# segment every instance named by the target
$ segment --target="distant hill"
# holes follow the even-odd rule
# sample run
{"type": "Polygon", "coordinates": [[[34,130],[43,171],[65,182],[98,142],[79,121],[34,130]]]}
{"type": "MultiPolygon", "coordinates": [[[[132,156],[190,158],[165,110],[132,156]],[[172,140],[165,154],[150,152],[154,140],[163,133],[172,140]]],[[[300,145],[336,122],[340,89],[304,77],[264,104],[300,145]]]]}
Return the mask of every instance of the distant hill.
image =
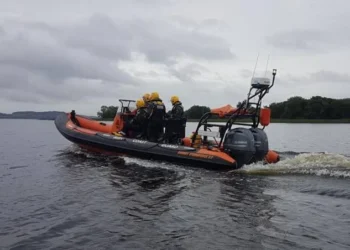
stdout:
{"type": "Polygon", "coordinates": [[[28,111],[21,111],[17,112],[14,112],[11,114],[0,113],[0,119],[27,119],[46,120],[55,120],[56,117],[65,112],[57,111],[46,111],[42,112],[28,111]]]}

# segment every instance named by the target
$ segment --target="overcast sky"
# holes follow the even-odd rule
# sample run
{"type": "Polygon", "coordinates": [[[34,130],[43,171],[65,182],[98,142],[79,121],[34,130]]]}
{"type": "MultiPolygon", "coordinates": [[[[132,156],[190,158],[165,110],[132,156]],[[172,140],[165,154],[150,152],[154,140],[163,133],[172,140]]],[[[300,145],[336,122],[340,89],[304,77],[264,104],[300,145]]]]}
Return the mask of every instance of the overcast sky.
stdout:
{"type": "Polygon", "coordinates": [[[138,99],[146,92],[158,91],[169,109],[171,95],[179,95],[186,109],[195,104],[216,108],[228,104],[235,105],[246,97],[257,56],[260,52],[256,76],[264,76],[267,58],[270,53],[268,78],[273,68],[277,69],[276,85],[265,98],[264,105],[298,95],[307,98],[316,95],[338,98],[350,97],[350,2],[346,0],[288,0],[281,1],[273,0],[218,0],[214,1],[196,0],[62,0],[58,1],[40,0],[0,0],[0,112],[7,113],[26,110],[45,111],[50,110],[69,111],[74,108],[78,114],[95,115],[102,105],[118,105],[118,98],[138,99]]]}

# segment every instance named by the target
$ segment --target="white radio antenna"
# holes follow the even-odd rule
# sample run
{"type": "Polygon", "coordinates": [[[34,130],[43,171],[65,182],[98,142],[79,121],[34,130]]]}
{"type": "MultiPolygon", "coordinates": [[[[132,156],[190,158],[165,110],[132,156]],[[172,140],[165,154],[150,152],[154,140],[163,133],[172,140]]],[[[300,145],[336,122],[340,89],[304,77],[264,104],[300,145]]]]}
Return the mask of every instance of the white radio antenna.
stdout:
{"type": "Polygon", "coordinates": [[[255,73],[258,61],[259,57],[259,52],[258,54],[255,66],[253,73],[252,79],[253,78],[254,78],[255,73]]]}
{"type": "Polygon", "coordinates": [[[266,67],[265,76],[266,78],[267,68],[268,70],[269,57],[270,59],[270,55],[269,53],[267,62],[266,67]]]}
{"type": "MultiPolygon", "coordinates": [[[[257,56],[256,62],[253,73],[251,81],[252,79],[252,82],[255,74],[255,73],[259,57],[259,53],[260,54],[259,52],[257,56]]],[[[248,93],[245,106],[246,110],[248,107],[248,105],[249,93],[248,93]]]]}

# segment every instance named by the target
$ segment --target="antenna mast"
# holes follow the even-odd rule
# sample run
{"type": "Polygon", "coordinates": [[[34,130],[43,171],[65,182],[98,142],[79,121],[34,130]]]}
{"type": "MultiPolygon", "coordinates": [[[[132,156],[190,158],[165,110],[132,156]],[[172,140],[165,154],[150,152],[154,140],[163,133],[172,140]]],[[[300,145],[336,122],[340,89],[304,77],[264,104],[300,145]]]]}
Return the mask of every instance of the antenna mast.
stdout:
{"type": "MultiPolygon", "coordinates": [[[[253,73],[251,80],[253,80],[257,66],[258,61],[259,57],[259,53],[260,54],[259,52],[257,56],[256,62],[253,73]]],[[[248,108],[249,94],[250,93],[248,93],[245,105],[245,109],[249,109],[248,108]]]]}
{"type": "Polygon", "coordinates": [[[265,76],[266,78],[267,68],[268,70],[269,57],[270,59],[270,55],[269,53],[267,62],[266,67],[265,76]]]}
{"type": "Polygon", "coordinates": [[[257,65],[259,57],[259,52],[258,54],[255,66],[253,73],[252,78],[254,77],[257,65]]]}

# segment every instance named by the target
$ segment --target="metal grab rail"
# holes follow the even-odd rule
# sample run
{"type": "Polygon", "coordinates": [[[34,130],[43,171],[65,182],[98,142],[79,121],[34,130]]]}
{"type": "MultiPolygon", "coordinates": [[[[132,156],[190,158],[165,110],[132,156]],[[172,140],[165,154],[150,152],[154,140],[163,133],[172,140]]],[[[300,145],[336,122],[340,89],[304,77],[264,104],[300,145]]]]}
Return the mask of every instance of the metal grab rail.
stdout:
{"type": "MultiPolygon", "coordinates": [[[[204,131],[207,131],[208,127],[219,127],[220,137],[220,141],[218,147],[220,148],[223,142],[227,130],[230,130],[233,124],[244,126],[250,126],[254,128],[258,127],[260,120],[260,116],[257,114],[260,112],[262,99],[269,91],[273,87],[275,82],[275,78],[277,71],[276,69],[273,69],[272,76],[272,84],[267,86],[267,85],[252,84],[250,88],[246,99],[241,104],[233,113],[228,116],[227,121],[225,125],[217,124],[208,124],[208,120],[213,117],[218,115],[218,114],[210,112],[205,113],[201,118],[194,133],[193,134],[191,144],[193,145],[198,134],[200,127],[204,126],[204,131]],[[247,118],[247,117],[252,119],[252,124],[242,123],[236,122],[237,119],[247,118]],[[250,102],[250,100],[258,95],[258,102],[250,102]],[[253,112],[248,114],[243,114],[249,109],[253,109],[253,112]],[[257,89],[253,95],[252,93],[253,89],[257,89]],[[257,105],[253,108],[252,105],[257,105]]],[[[204,142],[207,142],[207,136],[204,136],[204,142]]]]}

